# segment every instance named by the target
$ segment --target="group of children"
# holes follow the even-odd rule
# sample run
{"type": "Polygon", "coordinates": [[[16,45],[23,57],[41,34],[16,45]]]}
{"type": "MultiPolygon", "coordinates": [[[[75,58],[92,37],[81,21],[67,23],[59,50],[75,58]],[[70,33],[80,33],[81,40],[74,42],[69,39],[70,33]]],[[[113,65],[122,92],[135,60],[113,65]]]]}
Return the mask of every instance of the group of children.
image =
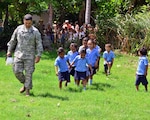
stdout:
{"type": "MultiPolygon", "coordinates": [[[[56,58],[55,63],[55,70],[57,77],[58,75],[59,83],[59,87],[61,90],[62,86],[62,82],[65,81],[65,87],[70,81],[70,75],[72,75],[74,77],[75,83],[78,87],[80,83],[80,79],[81,81],[82,79],[83,89],[86,90],[86,86],[89,81],[89,85],[92,85],[93,79],[93,75],[99,70],[100,56],[101,48],[96,44],[96,40],[94,39],[89,39],[85,37],[82,41],[82,45],[77,49],[78,47],[76,43],[71,43],[70,46],[70,51],[65,56],[65,51],[61,46],[57,51],[58,57],[56,58]]],[[[103,53],[104,63],[104,67],[106,75],[109,75],[110,73],[111,68],[113,64],[114,58],[115,57],[114,53],[111,49],[111,44],[106,44],[105,47],[106,51],[103,53]]]]}
{"type": "MultiPolygon", "coordinates": [[[[61,46],[57,51],[58,57],[56,58],[55,63],[55,70],[59,80],[59,87],[61,90],[62,86],[62,82],[65,81],[66,81],[65,86],[70,82],[70,75],[74,76],[75,84],[79,86],[80,82],[82,79],[83,89],[86,90],[86,86],[89,81],[89,84],[92,85],[93,80],[93,76],[99,69],[100,55],[101,49],[97,44],[96,46],[96,41],[92,39],[89,39],[85,37],[82,41],[82,45],[77,49],[78,47],[76,43],[71,43],[70,46],[70,51],[65,56],[65,51],[61,46]]],[[[136,74],[136,80],[135,85],[138,92],[139,88],[140,83],[141,83],[145,86],[145,90],[148,91],[147,84],[148,86],[148,82],[146,76],[147,76],[148,66],[147,49],[145,48],[141,48],[138,53],[140,57],[139,56],[139,61],[136,74]]],[[[111,49],[111,44],[106,44],[105,46],[105,50],[103,54],[104,62],[104,71],[106,75],[110,75],[110,71],[114,61],[115,56],[113,51],[111,49]]]]}

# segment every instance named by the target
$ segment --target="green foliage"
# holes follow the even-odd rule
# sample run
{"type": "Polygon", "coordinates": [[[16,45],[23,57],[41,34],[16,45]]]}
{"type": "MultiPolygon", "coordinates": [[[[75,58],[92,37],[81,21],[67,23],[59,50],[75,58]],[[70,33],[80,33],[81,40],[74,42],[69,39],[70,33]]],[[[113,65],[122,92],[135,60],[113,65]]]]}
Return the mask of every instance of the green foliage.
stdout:
{"type": "Polygon", "coordinates": [[[118,42],[117,37],[118,36],[119,36],[123,39],[121,39],[122,42],[124,38],[125,39],[128,41],[129,46],[127,51],[130,52],[128,51],[135,53],[140,47],[145,46],[148,48],[149,48],[150,42],[150,26],[150,21],[149,4],[147,5],[140,6],[131,9],[133,1],[123,0],[108,0],[110,1],[97,0],[98,6],[99,9],[98,9],[96,13],[97,15],[97,20],[96,22],[99,28],[98,35],[99,40],[102,41],[103,41],[103,43],[109,42],[109,40],[118,42]]]}
{"type": "Polygon", "coordinates": [[[56,0],[52,2],[52,4],[54,12],[55,19],[59,21],[60,22],[64,21],[64,18],[65,20],[67,16],[71,14],[73,15],[74,14],[78,14],[81,8],[82,4],[83,1],[81,0],[56,0]]]}
{"type": "Polygon", "coordinates": [[[150,42],[150,13],[148,12],[146,12],[143,14],[140,13],[135,15],[136,20],[137,19],[139,26],[141,26],[141,28],[139,28],[140,31],[143,36],[142,35],[143,41],[141,42],[141,46],[145,46],[149,48],[150,42]]]}
{"type": "Polygon", "coordinates": [[[28,6],[28,10],[32,13],[36,14],[40,14],[42,11],[47,10],[48,10],[48,4],[45,2],[40,2],[40,5],[36,0],[36,3],[31,4],[28,6]]]}
{"type": "Polygon", "coordinates": [[[150,42],[150,33],[149,35],[150,31],[150,14],[147,10],[147,8],[146,6],[142,6],[140,10],[139,10],[140,12],[135,13],[137,14],[132,14],[120,15],[116,16],[113,20],[117,27],[117,31],[116,32],[124,38],[127,38],[129,42],[131,48],[130,51],[132,52],[136,52],[139,48],[144,46],[148,48],[149,48],[150,42]]]}
{"type": "Polygon", "coordinates": [[[96,24],[98,25],[99,31],[97,32],[98,40],[103,43],[107,43],[105,42],[109,40],[107,38],[109,35],[108,36],[109,32],[110,31],[114,31],[115,27],[115,25],[112,21],[111,23],[113,17],[115,17],[117,13],[117,9],[116,9],[120,3],[115,0],[107,0],[109,1],[103,0],[97,0],[96,3],[97,3],[97,7],[98,9],[96,11],[96,24]]]}
{"type": "MultiPolygon", "coordinates": [[[[106,44],[104,43],[112,41],[119,42],[116,40],[118,35],[129,40],[130,48],[129,52],[130,51],[134,52],[142,46],[149,46],[150,42],[149,37],[150,39],[149,31],[150,33],[149,23],[150,25],[149,20],[150,0],[144,0],[145,3],[146,1],[146,5],[142,5],[143,0],[93,0],[92,5],[91,18],[96,20],[95,21],[95,22],[98,26],[99,30],[97,33],[98,39],[101,44],[106,44]],[[135,4],[136,2],[136,6],[134,6],[135,4]]],[[[48,6],[51,4],[53,8],[54,16],[54,20],[55,20],[61,23],[66,19],[69,17],[73,19],[78,20],[77,16],[80,11],[85,11],[81,8],[83,8],[83,3],[86,0],[43,0],[2,0],[0,3],[0,18],[5,16],[7,6],[9,5],[9,22],[12,21],[12,22],[17,21],[18,25],[22,23],[22,17],[27,13],[39,14],[43,11],[48,10],[48,6]]]]}
{"type": "Polygon", "coordinates": [[[22,20],[23,15],[27,13],[34,13],[39,14],[43,11],[48,9],[49,4],[52,4],[54,11],[54,16],[56,13],[56,19],[59,19],[60,17],[65,15],[65,16],[71,13],[72,14],[78,14],[82,5],[82,0],[43,0],[45,1],[41,0],[7,0],[9,1],[2,2],[0,3],[0,7],[1,11],[5,12],[6,5],[9,4],[9,10],[11,18],[10,19],[13,17],[13,20],[19,21],[17,20],[22,20]]]}

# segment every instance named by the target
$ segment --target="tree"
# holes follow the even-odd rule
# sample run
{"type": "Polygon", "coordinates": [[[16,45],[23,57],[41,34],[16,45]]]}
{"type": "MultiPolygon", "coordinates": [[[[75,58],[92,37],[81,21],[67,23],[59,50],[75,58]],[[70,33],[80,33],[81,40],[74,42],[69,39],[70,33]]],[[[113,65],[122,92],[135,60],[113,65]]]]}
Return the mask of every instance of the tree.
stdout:
{"type": "Polygon", "coordinates": [[[49,4],[48,13],[49,11],[49,23],[52,27],[53,19],[53,11],[52,4],[49,4]]]}
{"type": "Polygon", "coordinates": [[[86,24],[90,24],[91,12],[91,0],[86,0],[86,5],[85,18],[85,22],[86,24]]]}

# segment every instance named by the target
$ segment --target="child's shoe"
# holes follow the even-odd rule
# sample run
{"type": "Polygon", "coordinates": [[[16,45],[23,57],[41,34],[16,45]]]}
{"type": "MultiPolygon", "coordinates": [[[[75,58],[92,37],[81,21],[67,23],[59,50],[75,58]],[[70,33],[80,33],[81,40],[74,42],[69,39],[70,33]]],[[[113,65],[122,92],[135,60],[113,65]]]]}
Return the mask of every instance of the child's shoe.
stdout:
{"type": "Polygon", "coordinates": [[[86,91],[86,87],[83,87],[83,91],[86,91]]]}
{"type": "Polygon", "coordinates": [[[92,85],[92,79],[90,79],[89,84],[90,85],[92,85]]]}

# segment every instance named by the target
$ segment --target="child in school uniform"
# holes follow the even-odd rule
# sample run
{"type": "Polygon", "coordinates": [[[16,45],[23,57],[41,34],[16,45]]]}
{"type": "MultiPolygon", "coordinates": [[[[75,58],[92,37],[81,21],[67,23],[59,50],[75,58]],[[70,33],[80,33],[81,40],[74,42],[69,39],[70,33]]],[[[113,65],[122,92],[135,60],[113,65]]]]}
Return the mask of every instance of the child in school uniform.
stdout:
{"type": "MultiPolygon", "coordinates": [[[[70,46],[70,51],[68,51],[67,56],[69,60],[69,63],[72,63],[75,58],[75,57],[79,55],[77,51],[77,44],[75,43],[71,43],[70,46]]],[[[72,69],[71,67],[69,71],[70,75],[74,76],[75,70],[75,68],[76,64],[75,63],[72,67],[72,69]]]]}
{"type": "Polygon", "coordinates": [[[70,76],[68,67],[68,63],[70,65],[68,57],[65,55],[65,52],[63,48],[61,46],[57,51],[58,56],[55,61],[55,65],[54,63],[55,67],[55,71],[57,76],[58,76],[59,82],[59,88],[62,89],[62,82],[65,81],[66,81],[65,86],[67,86],[67,83],[70,82],[70,76]]]}
{"type": "Polygon", "coordinates": [[[82,44],[79,48],[78,52],[80,53],[80,52],[83,48],[86,49],[89,47],[87,45],[88,39],[89,38],[85,37],[82,39],[82,44]]]}
{"type": "MultiPolygon", "coordinates": [[[[100,47],[100,46],[97,45],[97,42],[95,37],[94,41],[94,45],[95,49],[97,49],[99,53],[100,55],[102,50],[100,47]]],[[[100,61],[99,59],[97,71],[99,71],[99,67],[100,61]]]]}
{"type": "MultiPolygon", "coordinates": [[[[82,49],[86,49],[84,50],[88,49],[88,44],[87,46],[88,38],[89,37],[84,37],[82,40],[82,44],[79,48],[78,52],[80,53],[82,49]]],[[[89,77],[89,70],[87,68],[86,77],[86,81],[88,81],[89,77]]],[[[83,82],[82,83],[83,85],[83,82]]]]}
{"type": "Polygon", "coordinates": [[[148,58],[146,57],[147,53],[147,49],[145,48],[143,48],[139,50],[139,54],[140,58],[139,56],[139,61],[136,74],[136,80],[135,84],[137,92],[139,90],[139,86],[141,82],[144,86],[146,91],[148,91],[147,84],[148,86],[148,82],[146,76],[147,76],[148,66],[148,58]]]}
{"type": "Polygon", "coordinates": [[[86,91],[86,82],[87,84],[86,76],[87,78],[86,73],[88,68],[86,67],[90,67],[89,68],[92,72],[92,69],[91,64],[90,66],[88,59],[84,56],[86,55],[86,51],[83,47],[83,49],[81,49],[80,53],[81,54],[76,57],[71,65],[76,64],[75,71],[75,76],[74,76],[78,86],[79,86],[80,82],[81,79],[82,81],[84,91],[85,89],[86,91]]]}
{"type": "Polygon", "coordinates": [[[104,70],[106,75],[110,75],[110,71],[112,67],[114,61],[115,55],[113,51],[111,49],[111,44],[106,44],[105,46],[105,50],[107,50],[103,53],[104,63],[104,70]]]}
{"type": "Polygon", "coordinates": [[[95,47],[99,52],[100,53],[102,49],[100,48],[101,47],[97,45],[96,35],[94,34],[90,34],[88,35],[89,39],[90,39],[94,41],[94,45],[95,47]]]}
{"type": "Polygon", "coordinates": [[[95,47],[94,42],[93,40],[88,40],[88,49],[86,50],[87,56],[88,59],[90,64],[91,64],[93,70],[91,71],[93,71],[91,75],[90,73],[89,79],[89,81],[90,79],[89,84],[92,85],[93,77],[94,74],[96,74],[96,69],[100,67],[99,66],[100,55],[98,51],[95,47]]]}

